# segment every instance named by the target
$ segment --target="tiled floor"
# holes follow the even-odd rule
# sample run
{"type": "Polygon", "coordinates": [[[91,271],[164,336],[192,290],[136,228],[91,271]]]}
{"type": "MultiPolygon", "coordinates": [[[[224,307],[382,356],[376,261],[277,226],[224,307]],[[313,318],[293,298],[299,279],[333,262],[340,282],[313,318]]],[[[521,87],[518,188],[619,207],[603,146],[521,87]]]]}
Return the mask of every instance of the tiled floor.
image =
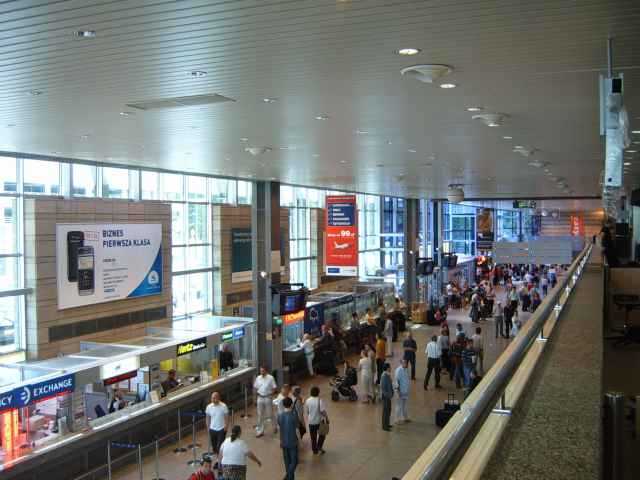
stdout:
{"type": "MultiPolygon", "coordinates": [[[[381,430],[381,408],[379,404],[370,405],[359,402],[352,403],[347,401],[331,402],[329,397],[328,377],[317,377],[302,384],[306,396],[311,385],[316,384],[320,387],[322,396],[327,402],[331,423],[331,431],[325,444],[326,456],[312,456],[307,435],[300,456],[300,464],[295,475],[300,479],[312,479],[347,478],[351,480],[388,480],[395,476],[401,477],[404,473],[440,430],[434,425],[434,412],[441,407],[449,392],[456,392],[457,398],[462,399],[462,392],[444,375],[442,383],[444,387],[441,391],[430,389],[425,392],[421,386],[427,366],[424,355],[418,355],[417,380],[411,392],[408,412],[414,422],[396,427],[390,434],[381,430]]],[[[263,462],[262,469],[250,463],[248,478],[278,479],[285,476],[278,437],[270,433],[259,439],[254,438],[253,427],[256,413],[252,411],[252,417],[247,420],[236,418],[236,422],[242,426],[245,439],[256,454],[263,462]]],[[[192,470],[186,463],[192,456],[191,452],[175,455],[170,447],[161,451],[160,472],[164,480],[187,479],[192,470]]],[[[490,367],[509,340],[493,338],[494,326],[491,320],[480,325],[485,331],[485,370],[490,367]]],[[[417,325],[412,328],[419,347],[419,352],[423,352],[429,337],[437,332],[437,328],[424,325],[417,325]]],[[[449,317],[450,330],[454,331],[456,323],[461,322],[470,335],[474,326],[464,311],[453,311],[449,317]]],[[[137,471],[131,468],[113,475],[117,480],[138,480],[137,471]]],[[[394,370],[400,360],[401,352],[400,341],[394,344],[394,357],[391,362],[394,370]]],[[[154,478],[152,459],[148,458],[145,463],[144,478],[154,478]]],[[[199,435],[199,441],[206,445],[205,433],[199,435]]],[[[530,314],[520,314],[523,320],[530,314]]]]}

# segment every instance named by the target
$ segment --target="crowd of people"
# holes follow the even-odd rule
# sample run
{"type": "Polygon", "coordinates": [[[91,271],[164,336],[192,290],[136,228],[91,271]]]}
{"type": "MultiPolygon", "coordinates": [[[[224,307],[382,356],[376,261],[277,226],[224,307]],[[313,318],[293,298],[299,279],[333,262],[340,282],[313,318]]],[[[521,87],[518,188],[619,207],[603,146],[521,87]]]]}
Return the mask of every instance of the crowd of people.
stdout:
{"type": "MultiPolygon", "coordinates": [[[[442,389],[443,376],[466,396],[478,385],[484,373],[484,342],[481,322],[492,317],[495,322],[495,336],[509,338],[517,335],[521,325],[518,312],[534,312],[548,292],[557,282],[557,270],[552,267],[518,266],[495,266],[481,275],[475,285],[446,284],[444,304],[434,310],[434,319],[439,326],[439,334],[431,336],[424,348],[424,363],[426,370],[422,388],[427,391],[432,385],[436,390],[442,389]],[[450,333],[447,311],[468,306],[473,328],[472,336],[466,333],[462,323],[457,323],[454,332],[450,333]],[[497,285],[503,286],[504,292],[496,296],[497,285]]],[[[416,368],[420,360],[420,348],[410,329],[400,338],[401,323],[397,315],[404,315],[404,307],[398,299],[395,309],[388,313],[381,304],[376,312],[369,308],[362,319],[354,314],[354,327],[358,326],[360,355],[354,368],[347,360],[348,348],[345,334],[334,321],[323,325],[321,336],[313,341],[307,334],[301,340],[306,366],[311,377],[323,369],[316,356],[324,350],[334,352],[330,359],[336,373],[335,363],[338,359],[345,365],[339,386],[349,390],[364,403],[381,403],[381,429],[390,432],[394,426],[410,422],[409,399],[416,377],[416,368]],[[402,338],[402,354],[393,368],[394,361],[392,343],[402,338]]],[[[254,436],[263,437],[268,424],[272,426],[274,435],[279,435],[286,480],[294,480],[299,457],[299,449],[304,445],[307,432],[312,455],[325,455],[324,447],[329,428],[329,415],[318,386],[312,386],[306,399],[301,387],[285,385],[279,388],[274,377],[262,367],[253,385],[256,401],[257,419],[254,436]]],[[[262,464],[242,438],[241,426],[231,426],[229,438],[229,410],[215,391],[206,411],[214,463],[205,460],[199,470],[194,473],[193,480],[212,480],[216,472],[226,480],[246,479],[247,460],[262,464]]]]}

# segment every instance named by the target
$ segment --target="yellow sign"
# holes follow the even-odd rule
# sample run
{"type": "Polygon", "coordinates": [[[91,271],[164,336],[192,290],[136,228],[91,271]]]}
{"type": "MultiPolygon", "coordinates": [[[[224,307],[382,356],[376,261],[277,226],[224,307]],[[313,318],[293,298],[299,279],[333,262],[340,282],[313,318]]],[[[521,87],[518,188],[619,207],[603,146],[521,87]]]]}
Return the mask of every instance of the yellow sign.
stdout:
{"type": "Polygon", "coordinates": [[[178,344],[177,349],[177,356],[189,354],[199,350],[207,348],[207,342],[206,337],[202,337],[204,338],[197,339],[193,341],[180,344],[178,344]]]}

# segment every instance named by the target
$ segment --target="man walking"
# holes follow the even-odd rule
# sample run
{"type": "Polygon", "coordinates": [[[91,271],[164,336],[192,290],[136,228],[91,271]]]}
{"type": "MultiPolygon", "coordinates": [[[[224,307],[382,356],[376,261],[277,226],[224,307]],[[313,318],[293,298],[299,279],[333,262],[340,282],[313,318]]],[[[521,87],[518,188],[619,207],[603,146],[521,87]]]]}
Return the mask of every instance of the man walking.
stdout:
{"type": "Polygon", "coordinates": [[[211,402],[206,408],[205,412],[207,421],[207,425],[209,425],[209,433],[211,442],[212,452],[218,457],[220,447],[225,439],[228,428],[229,420],[229,410],[226,404],[220,401],[220,396],[219,392],[213,392],[211,396],[211,402]]]}
{"type": "Polygon", "coordinates": [[[413,339],[411,331],[407,331],[406,338],[403,343],[404,354],[404,358],[411,366],[411,379],[415,381],[416,360],[417,344],[415,340],[413,339]]]}
{"type": "Polygon", "coordinates": [[[280,433],[280,439],[286,475],[284,480],[295,480],[295,473],[298,463],[298,440],[297,436],[298,422],[298,416],[293,410],[293,400],[289,397],[285,397],[282,401],[283,412],[278,415],[277,424],[278,422],[280,433]]]}
{"type": "MultiPolygon", "coordinates": [[[[505,330],[503,336],[505,338],[509,338],[510,333],[513,326],[512,321],[513,315],[513,311],[512,306],[513,305],[509,304],[504,307],[503,316],[504,314],[504,322],[505,330]]],[[[517,310],[517,305],[516,308],[517,310]]]]}
{"type": "Polygon", "coordinates": [[[385,363],[382,367],[382,373],[380,381],[381,398],[383,403],[382,416],[382,427],[384,431],[391,431],[390,419],[393,393],[393,384],[391,379],[389,363],[385,363]]]}
{"type": "MultiPolygon", "coordinates": [[[[273,376],[269,374],[265,368],[261,366],[260,373],[256,378],[253,386],[257,397],[257,414],[256,437],[262,437],[264,434],[264,428],[266,420],[272,419],[273,411],[272,397],[277,392],[277,385],[273,376]]],[[[277,423],[274,421],[274,431],[277,431],[277,423]]]]}
{"type": "Polygon", "coordinates": [[[437,390],[441,388],[440,382],[441,360],[441,349],[437,341],[437,336],[433,335],[426,348],[427,362],[427,370],[424,381],[424,390],[428,390],[428,384],[432,373],[435,369],[435,386],[437,390]]]}
{"type": "Polygon", "coordinates": [[[400,366],[398,366],[395,372],[395,386],[398,393],[398,400],[396,403],[396,412],[395,419],[397,424],[405,423],[411,421],[408,417],[408,409],[407,409],[411,383],[409,377],[408,363],[406,359],[403,359],[400,366]]]}

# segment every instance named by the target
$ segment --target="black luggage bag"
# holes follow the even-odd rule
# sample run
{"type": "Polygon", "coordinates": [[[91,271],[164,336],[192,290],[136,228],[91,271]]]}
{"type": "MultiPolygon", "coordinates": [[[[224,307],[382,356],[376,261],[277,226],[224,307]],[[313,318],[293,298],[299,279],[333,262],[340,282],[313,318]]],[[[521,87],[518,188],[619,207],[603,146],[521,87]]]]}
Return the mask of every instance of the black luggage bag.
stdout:
{"type": "Polygon", "coordinates": [[[438,409],[435,414],[435,422],[438,427],[443,428],[449,420],[455,413],[455,411],[447,409],[438,409]]]}

